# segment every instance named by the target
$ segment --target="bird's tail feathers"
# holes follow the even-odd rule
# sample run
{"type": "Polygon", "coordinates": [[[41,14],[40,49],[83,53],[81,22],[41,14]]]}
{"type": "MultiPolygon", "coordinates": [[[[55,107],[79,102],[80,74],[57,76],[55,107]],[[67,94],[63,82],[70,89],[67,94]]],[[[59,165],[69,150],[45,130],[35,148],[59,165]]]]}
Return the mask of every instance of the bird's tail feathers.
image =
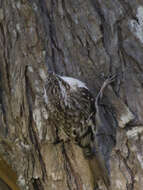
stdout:
{"type": "Polygon", "coordinates": [[[109,190],[110,186],[110,182],[109,175],[107,168],[106,168],[104,160],[103,160],[101,155],[99,154],[101,153],[97,153],[97,154],[93,156],[90,158],[89,159],[89,165],[93,175],[95,178],[95,184],[99,181],[97,180],[102,180],[108,190],[109,190]]]}

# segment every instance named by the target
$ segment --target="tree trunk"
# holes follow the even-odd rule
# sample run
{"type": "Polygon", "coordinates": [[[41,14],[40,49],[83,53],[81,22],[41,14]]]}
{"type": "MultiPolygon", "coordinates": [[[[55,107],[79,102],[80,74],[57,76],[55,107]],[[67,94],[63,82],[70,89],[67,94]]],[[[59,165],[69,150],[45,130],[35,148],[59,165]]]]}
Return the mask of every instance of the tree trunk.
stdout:
{"type": "Polygon", "coordinates": [[[143,130],[143,105],[142,101],[143,97],[142,83],[143,79],[143,67],[142,63],[143,57],[143,5],[142,1],[132,0],[101,0],[92,0],[88,1],[82,0],[28,0],[0,0],[0,189],[22,190],[26,189],[35,190],[93,190],[97,189],[104,190],[108,189],[119,190],[142,190],[143,184],[142,171],[143,173],[143,140],[142,136],[143,130]],[[96,96],[105,78],[111,74],[117,74],[117,80],[105,90],[101,110],[106,120],[101,129],[102,134],[97,137],[98,141],[98,149],[109,172],[111,187],[105,187],[104,182],[98,179],[98,173],[96,170],[92,173],[89,160],[85,159],[82,153],[81,148],[71,142],[54,144],[55,136],[55,131],[48,120],[48,114],[43,97],[46,78],[49,71],[53,71],[60,75],[64,75],[76,78],[86,83],[91,92],[96,96]],[[97,187],[95,189],[95,178],[97,187]]]}

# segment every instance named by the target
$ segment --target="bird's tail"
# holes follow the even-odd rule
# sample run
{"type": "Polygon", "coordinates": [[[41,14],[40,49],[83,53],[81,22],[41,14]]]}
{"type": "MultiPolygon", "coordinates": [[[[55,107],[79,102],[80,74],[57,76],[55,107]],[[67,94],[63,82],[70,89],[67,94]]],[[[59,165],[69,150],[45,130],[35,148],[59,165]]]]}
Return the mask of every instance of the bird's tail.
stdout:
{"type": "Polygon", "coordinates": [[[109,190],[110,184],[109,176],[108,171],[105,165],[105,161],[104,161],[103,157],[99,151],[96,150],[98,150],[97,146],[98,147],[92,131],[86,134],[86,135],[81,138],[79,144],[82,149],[84,156],[87,159],[89,163],[90,168],[94,178],[95,178],[95,184],[97,184],[98,180],[102,180],[108,190],[109,190]]]}
{"type": "Polygon", "coordinates": [[[110,183],[109,174],[105,164],[105,162],[103,158],[103,157],[100,152],[97,151],[96,146],[91,145],[83,148],[83,153],[86,159],[88,160],[91,171],[94,178],[94,181],[96,185],[99,180],[102,180],[105,185],[107,189],[107,190],[111,189],[110,187],[110,183]]]}
{"type": "Polygon", "coordinates": [[[100,157],[102,156],[96,155],[95,156],[88,159],[89,160],[89,164],[90,168],[95,180],[95,184],[100,180],[102,180],[105,185],[107,189],[108,190],[109,190],[110,186],[110,183],[108,171],[102,158],[100,157]]]}

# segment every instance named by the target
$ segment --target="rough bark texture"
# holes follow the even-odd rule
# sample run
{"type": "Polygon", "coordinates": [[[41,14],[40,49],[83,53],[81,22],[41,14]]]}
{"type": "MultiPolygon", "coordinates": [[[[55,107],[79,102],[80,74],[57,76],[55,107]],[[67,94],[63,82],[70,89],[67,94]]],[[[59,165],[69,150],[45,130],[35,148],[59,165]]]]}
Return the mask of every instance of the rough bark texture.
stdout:
{"type": "MultiPolygon", "coordinates": [[[[48,118],[43,96],[46,73],[51,70],[61,75],[71,76],[84,81],[95,96],[99,90],[105,76],[116,73],[118,77],[114,84],[106,89],[102,108],[110,127],[101,129],[105,133],[98,137],[99,150],[102,154],[110,173],[111,185],[110,189],[117,190],[142,190],[143,184],[143,140],[142,136],[143,130],[143,91],[142,87],[143,83],[143,67],[142,63],[143,57],[143,2],[140,0],[95,0],[86,1],[84,0],[14,0],[0,0],[0,180],[1,189],[8,189],[3,182],[7,183],[12,190],[20,189],[41,190],[94,190],[93,177],[88,162],[83,156],[80,148],[71,143],[67,143],[63,146],[60,144],[54,145],[53,142],[55,133],[47,118],[48,118]],[[7,177],[6,172],[12,173],[7,177]],[[16,174],[18,187],[16,184],[16,174]]],[[[98,189],[102,190],[106,189],[103,183],[98,181],[98,189]]]]}

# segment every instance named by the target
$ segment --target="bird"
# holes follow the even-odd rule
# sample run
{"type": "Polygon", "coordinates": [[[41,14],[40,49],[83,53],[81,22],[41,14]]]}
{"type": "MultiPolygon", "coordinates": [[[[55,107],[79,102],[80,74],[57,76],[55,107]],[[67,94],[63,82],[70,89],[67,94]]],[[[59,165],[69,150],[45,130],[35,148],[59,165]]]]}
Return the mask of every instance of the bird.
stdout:
{"type": "Polygon", "coordinates": [[[91,156],[93,153],[91,147],[91,145],[94,140],[94,134],[96,130],[95,127],[94,115],[96,111],[95,108],[95,100],[93,96],[90,91],[84,83],[77,79],[71,77],[61,76],[54,73],[50,72],[47,78],[45,87],[45,91],[44,95],[46,104],[47,104],[47,108],[49,115],[49,119],[57,129],[58,138],[65,142],[69,140],[80,146],[83,150],[85,156],[91,156]]]}
{"type": "Polygon", "coordinates": [[[93,171],[94,175],[98,174],[97,175],[102,178],[107,188],[107,190],[110,183],[107,169],[105,165],[103,160],[100,155],[96,156],[97,150],[96,141],[96,137],[102,125],[106,125],[106,120],[100,108],[100,102],[103,96],[104,89],[111,83],[115,80],[115,75],[108,77],[104,82],[97,96],[95,98],[86,85],[86,84],[79,80],[71,77],[63,76],[58,75],[53,72],[50,72],[47,78],[44,91],[44,97],[47,107],[49,119],[51,123],[55,126],[57,133],[57,142],[64,142],[71,141],[81,147],[83,151],[84,156],[90,160],[90,166],[93,171]],[[99,171],[97,173],[97,167],[99,171]]]}

